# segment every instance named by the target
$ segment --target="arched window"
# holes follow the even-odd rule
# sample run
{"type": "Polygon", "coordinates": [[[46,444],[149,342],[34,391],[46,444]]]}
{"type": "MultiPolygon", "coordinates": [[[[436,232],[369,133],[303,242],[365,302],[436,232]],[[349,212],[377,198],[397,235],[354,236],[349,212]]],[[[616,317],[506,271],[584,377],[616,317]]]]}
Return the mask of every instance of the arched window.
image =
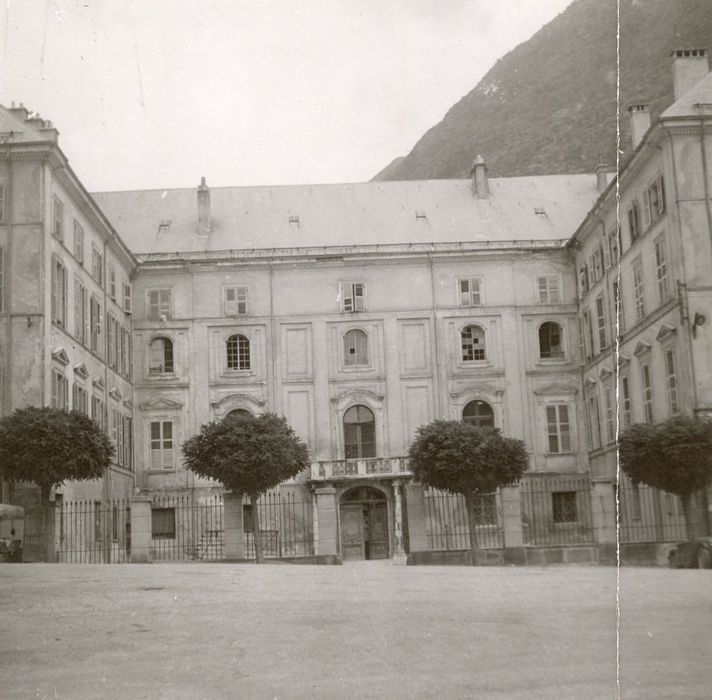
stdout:
{"type": "Polygon", "coordinates": [[[149,375],[155,375],[174,373],[173,342],[168,338],[160,337],[152,340],[150,345],[149,362],[149,375]]]}
{"type": "Polygon", "coordinates": [[[234,409],[225,416],[225,420],[234,418],[238,418],[242,416],[252,416],[251,412],[245,409],[234,409]]]}
{"type": "Polygon", "coordinates": [[[245,335],[237,334],[229,337],[226,342],[227,360],[227,368],[233,370],[250,370],[250,344],[249,340],[245,335]]]}
{"type": "Polygon", "coordinates": [[[494,415],[493,410],[490,405],[483,401],[479,400],[473,400],[464,407],[462,415],[463,421],[480,427],[494,427],[494,415]]]}
{"type": "Polygon", "coordinates": [[[464,361],[486,360],[485,339],[485,335],[484,331],[480,326],[474,325],[468,325],[461,331],[462,359],[464,361]]]}
{"type": "Polygon", "coordinates": [[[552,322],[545,322],[539,328],[539,345],[540,359],[562,358],[564,355],[562,337],[562,328],[558,323],[552,322]]]}
{"type": "Polygon", "coordinates": [[[359,458],[370,458],[376,456],[375,422],[374,416],[370,409],[362,405],[356,405],[348,409],[343,417],[344,433],[345,455],[346,459],[359,458]]]}
{"type": "Polygon", "coordinates": [[[369,361],[368,354],[368,337],[364,331],[358,329],[354,329],[348,331],[344,336],[344,364],[347,366],[368,365],[369,361]]]}

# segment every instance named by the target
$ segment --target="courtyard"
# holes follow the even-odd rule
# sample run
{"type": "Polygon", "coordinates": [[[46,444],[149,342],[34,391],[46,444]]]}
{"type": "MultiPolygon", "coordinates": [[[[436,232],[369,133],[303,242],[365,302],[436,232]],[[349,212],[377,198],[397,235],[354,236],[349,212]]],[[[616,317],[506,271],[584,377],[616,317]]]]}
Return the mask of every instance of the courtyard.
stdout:
{"type": "MultiPolygon", "coordinates": [[[[0,696],[8,698],[502,698],[523,700],[545,698],[612,699],[616,692],[616,569],[603,567],[493,568],[445,567],[400,567],[386,561],[329,566],[205,564],[115,565],[0,565],[2,634],[0,638],[0,696]]],[[[622,608],[620,650],[621,698],[706,698],[712,696],[709,657],[712,601],[709,571],[625,568],[620,571],[622,608]]]]}

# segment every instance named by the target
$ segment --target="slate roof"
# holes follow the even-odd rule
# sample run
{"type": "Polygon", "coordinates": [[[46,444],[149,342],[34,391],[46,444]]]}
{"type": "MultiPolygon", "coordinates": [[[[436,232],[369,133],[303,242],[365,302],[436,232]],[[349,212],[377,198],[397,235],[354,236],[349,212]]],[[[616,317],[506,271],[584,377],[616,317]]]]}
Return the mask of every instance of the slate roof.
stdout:
{"type": "Polygon", "coordinates": [[[211,188],[211,233],[207,236],[198,235],[196,188],[94,193],[94,198],[132,252],[138,254],[328,246],[493,241],[566,240],[572,235],[598,196],[595,176],[578,174],[489,179],[489,197],[480,200],[473,194],[471,180],[402,181],[315,185],[211,188]]]}
{"type": "Polygon", "coordinates": [[[698,117],[702,114],[710,115],[712,112],[712,73],[710,73],[693,88],[676,101],[661,114],[661,119],[667,119],[693,116],[698,117]],[[706,108],[702,113],[696,105],[704,105],[706,108]]]}

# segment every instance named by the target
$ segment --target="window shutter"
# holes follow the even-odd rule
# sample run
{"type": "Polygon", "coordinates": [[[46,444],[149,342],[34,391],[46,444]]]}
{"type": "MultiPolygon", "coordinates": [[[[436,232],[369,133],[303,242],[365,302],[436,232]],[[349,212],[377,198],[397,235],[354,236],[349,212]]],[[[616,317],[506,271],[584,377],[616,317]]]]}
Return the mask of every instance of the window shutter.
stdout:
{"type": "Polygon", "coordinates": [[[124,311],[127,313],[131,313],[131,287],[130,283],[124,283],[123,288],[123,299],[124,311]]]}
{"type": "Polygon", "coordinates": [[[230,316],[237,315],[238,311],[237,294],[237,290],[234,288],[225,288],[225,315],[230,316]]]}
{"type": "Polygon", "coordinates": [[[647,227],[651,222],[650,194],[650,190],[646,190],[643,197],[643,218],[644,226],[647,227]]]}

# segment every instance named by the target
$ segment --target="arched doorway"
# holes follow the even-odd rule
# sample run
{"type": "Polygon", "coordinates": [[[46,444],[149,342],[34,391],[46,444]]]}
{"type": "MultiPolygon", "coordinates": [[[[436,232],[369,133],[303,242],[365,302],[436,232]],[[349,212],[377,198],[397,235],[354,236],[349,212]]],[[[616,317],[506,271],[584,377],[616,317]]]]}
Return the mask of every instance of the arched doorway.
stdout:
{"type": "Polygon", "coordinates": [[[343,560],[362,560],[385,559],[389,557],[388,505],[386,496],[379,490],[365,485],[348,490],[340,499],[340,518],[341,552],[343,560]]]}

